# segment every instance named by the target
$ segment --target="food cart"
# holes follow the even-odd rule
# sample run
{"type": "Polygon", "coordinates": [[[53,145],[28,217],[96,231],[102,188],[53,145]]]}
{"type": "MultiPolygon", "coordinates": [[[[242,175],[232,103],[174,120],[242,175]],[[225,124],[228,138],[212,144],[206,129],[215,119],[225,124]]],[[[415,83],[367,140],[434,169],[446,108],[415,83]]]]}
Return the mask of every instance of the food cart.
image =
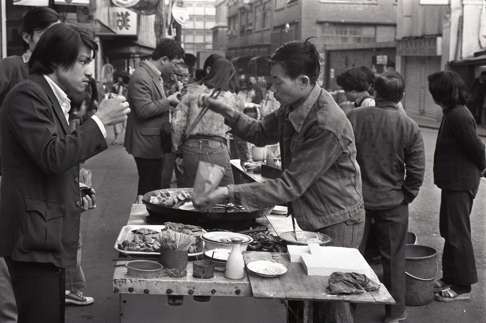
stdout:
{"type": "MultiPolygon", "coordinates": [[[[274,278],[264,278],[248,273],[240,280],[230,280],[225,278],[223,272],[215,272],[214,278],[206,279],[194,278],[192,262],[187,263],[187,275],[181,278],[175,278],[164,275],[148,278],[128,276],[126,265],[129,259],[120,258],[114,263],[113,289],[119,296],[120,322],[142,322],[146,323],[159,322],[216,322],[248,323],[257,322],[268,323],[287,322],[288,318],[287,300],[299,300],[304,302],[303,316],[298,318],[301,322],[312,322],[312,301],[345,301],[356,303],[393,304],[393,299],[382,283],[377,292],[365,292],[359,295],[330,295],[326,290],[328,277],[320,276],[307,276],[301,263],[290,262],[287,254],[264,252],[245,252],[244,257],[247,264],[254,260],[266,259],[276,261],[286,266],[288,270],[285,275],[274,278]]],[[[256,220],[258,226],[266,226],[270,232],[277,234],[293,229],[290,218],[279,215],[267,215],[256,220]]],[[[135,225],[146,225],[148,217],[146,213],[138,211],[135,204],[130,213],[128,224],[135,225]]],[[[245,173],[238,162],[232,162],[235,171],[248,180],[265,180],[261,175],[245,173]]]]}

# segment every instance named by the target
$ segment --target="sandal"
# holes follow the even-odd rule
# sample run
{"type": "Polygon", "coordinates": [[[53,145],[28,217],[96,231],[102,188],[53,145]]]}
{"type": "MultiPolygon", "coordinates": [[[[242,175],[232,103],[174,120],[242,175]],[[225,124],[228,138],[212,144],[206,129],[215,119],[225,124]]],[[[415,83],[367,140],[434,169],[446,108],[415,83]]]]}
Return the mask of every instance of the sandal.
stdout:
{"type": "Polygon", "coordinates": [[[450,286],[450,285],[446,283],[441,279],[439,279],[435,281],[433,287],[433,291],[434,293],[438,293],[445,289],[449,288],[450,286]]]}
{"type": "Polygon", "coordinates": [[[441,302],[442,302],[465,301],[470,300],[471,296],[470,293],[461,293],[459,294],[451,288],[447,288],[435,294],[435,300],[441,302]]]}

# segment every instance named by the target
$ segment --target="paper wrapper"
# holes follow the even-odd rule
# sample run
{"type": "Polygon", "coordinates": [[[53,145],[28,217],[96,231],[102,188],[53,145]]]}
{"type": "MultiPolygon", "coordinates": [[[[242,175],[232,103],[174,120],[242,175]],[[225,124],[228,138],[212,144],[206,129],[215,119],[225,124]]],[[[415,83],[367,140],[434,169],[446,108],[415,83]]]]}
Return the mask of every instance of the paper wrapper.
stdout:
{"type": "Polygon", "coordinates": [[[203,161],[199,161],[197,172],[195,179],[193,190],[193,195],[194,205],[199,205],[198,201],[200,201],[204,199],[219,186],[219,184],[224,176],[225,170],[222,166],[203,161]]]}

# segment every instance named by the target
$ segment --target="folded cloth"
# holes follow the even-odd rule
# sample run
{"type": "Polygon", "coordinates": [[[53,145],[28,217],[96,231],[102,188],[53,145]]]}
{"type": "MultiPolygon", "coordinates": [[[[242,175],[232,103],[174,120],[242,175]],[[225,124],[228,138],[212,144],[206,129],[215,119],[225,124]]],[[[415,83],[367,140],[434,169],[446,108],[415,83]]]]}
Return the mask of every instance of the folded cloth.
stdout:
{"type": "Polygon", "coordinates": [[[329,281],[329,285],[327,288],[328,294],[341,295],[361,294],[367,291],[375,291],[379,289],[380,285],[367,277],[366,275],[353,272],[349,273],[335,272],[330,275],[329,281]]]}

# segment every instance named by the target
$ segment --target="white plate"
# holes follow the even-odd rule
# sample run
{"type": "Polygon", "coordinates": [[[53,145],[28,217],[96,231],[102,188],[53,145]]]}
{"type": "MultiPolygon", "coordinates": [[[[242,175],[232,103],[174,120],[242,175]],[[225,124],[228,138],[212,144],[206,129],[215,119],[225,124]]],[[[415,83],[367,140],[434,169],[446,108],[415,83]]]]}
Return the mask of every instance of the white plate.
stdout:
{"type": "Polygon", "coordinates": [[[204,254],[207,257],[214,260],[219,261],[226,262],[231,252],[231,250],[230,249],[226,249],[218,248],[219,249],[214,249],[205,251],[204,254]]]}
{"type": "Polygon", "coordinates": [[[253,261],[247,264],[246,266],[249,271],[259,276],[264,277],[272,278],[277,277],[284,275],[287,271],[287,267],[280,263],[271,261],[263,260],[259,260],[257,261],[253,261]]]}
{"type": "Polygon", "coordinates": [[[233,238],[237,238],[241,240],[242,242],[246,244],[252,242],[253,240],[250,236],[238,233],[236,233],[228,231],[212,231],[214,232],[209,232],[202,235],[203,240],[207,240],[213,242],[228,244],[231,244],[231,239],[233,238]]]}
{"type": "Polygon", "coordinates": [[[321,245],[331,243],[331,238],[327,235],[319,232],[301,231],[297,231],[297,236],[298,240],[297,241],[293,231],[289,231],[287,232],[283,232],[279,234],[280,238],[289,243],[294,244],[306,245],[309,243],[317,243],[321,245]]]}

